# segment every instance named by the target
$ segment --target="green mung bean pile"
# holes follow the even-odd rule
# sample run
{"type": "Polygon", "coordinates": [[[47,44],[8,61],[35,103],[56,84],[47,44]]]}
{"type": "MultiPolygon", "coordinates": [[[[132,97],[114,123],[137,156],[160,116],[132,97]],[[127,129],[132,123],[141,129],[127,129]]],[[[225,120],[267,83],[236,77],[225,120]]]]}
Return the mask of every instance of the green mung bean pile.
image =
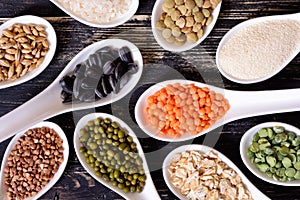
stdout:
{"type": "Polygon", "coordinates": [[[260,129],[254,136],[251,144],[247,152],[247,155],[250,159],[252,163],[254,163],[259,170],[275,180],[284,182],[287,181],[292,181],[296,179],[300,179],[300,136],[297,136],[294,132],[286,131],[283,127],[279,126],[275,126],[273,127],[260,129]]]}
{"type": "Polygon", "coordinates": [[[126,130],[119,126],[117,122],[112,121],[108,118],[103,119],[98,117],[97,119],[87,122],[89,123],[80,130],[80,141],[84,146],[80,148],[80,152],[83,153],[86,158],[86,162],[93,168],[96,175],[97,176],[117,187],[125,192],[141,192],[145,186],[146,176],[143,167],[143,159],[139,156],[136,144],[126,130]]]}

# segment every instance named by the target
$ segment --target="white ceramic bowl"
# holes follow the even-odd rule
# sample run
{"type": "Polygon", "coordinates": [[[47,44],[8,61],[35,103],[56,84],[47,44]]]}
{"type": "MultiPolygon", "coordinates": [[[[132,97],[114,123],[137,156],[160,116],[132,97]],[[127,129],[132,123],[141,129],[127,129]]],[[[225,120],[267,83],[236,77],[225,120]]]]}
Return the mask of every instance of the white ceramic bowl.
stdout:
{"type": "Polygon", "coordinates": [[[152,13],[151,23],[152,29],[153,34],[157,42],[160,46],[166,50],[174,52],[179,52],[186,51],[195,47],[199,45],[210,33],[212,31],[217,19],[220,12],[222,2],[220,2],[216,8],[212,11],[213,20],[211,24],[205,28],[204,35],[195,43],[194,44],[187,42],[182,46],[178,46],[174,44],[168,42],[164,39],[162,35],[162,31],[158,30],[156,27],[156,22],[159,21],[162,14],[163,13],[162,6],[165,1],[166,0],[156,0],[152,13]]]}
{"type": "MultiPolygon", "coordinates": [[[[64,158],[63,164],[62,162],[58,170],[54,176],[50,181],[42,190],[37,193],[37,195],[31,198],[25,199],[28,200],[35,200],[39,198],[49,190],[59,179],[62,175],[66,167],[69,155],[69,146],[68,141],[65,134],[61,128],[56,124],[51,122],[41,122],[29,128],[30,129],[42,127],[48,127],[54,129],[62,140],[63,140],[63,146],[64,150],[63,154],[64,158]]],[[[7,159],[10,153],[13,149],[16,143],[21,136],[23,136],[26,131],[24,130],[25,131],[20,131],[10,142],[5,152],[1,166],[0,183],[1,184],[0,189],[0,199],[3,200],[7,200],[6,193],[4,187],[4,179],[3,174],[4,176],[3,170],[6,164],[7,159]]]]}
{"type": "Polygon", "coordinates": [[[242,180],[242,181],[250,192],[254,200],[258,200],[262,199],[266,200],[270,199],[266,196],[254,186],[233,162],[221,153],[216,150],[204,145],[199,145],[193,144],[191,145],[187,145],[181,146],[175,149],[168,154],[163,163],[162,169],[163,173],[163,176],[166,183],[169,188],[179,199],[183,200],[187,200],[188,198],[181,194],[179,189],[175,188],[170,181],[170,176],[168,170],[169,165],[171,164],[176,155],[186,151],[189,151],[194,150],[202,152],[205,154],[211,151],[217,153],[218,157],[238,174],[242,180]]]}
{"type": "Polygon", "coordinates": [[[263,173],[256,168],[255,164],[251,163],[250,159],[248,158],[246,153],[252,142],[253,138],[254,135],[262,128],[272,127],[277,126],[281,126],[285,128],[285,130],[293,132],[297,135],[300,135],[300,130],[297,128],[291,125],[285,123],[275,122],[267,122],[255,126],[248,130],[243,136],[240,143],[240,151],[241,157],[243,161],[246,166],[254,175],[263,180],[270,183],[278,185],[289,186],[300,186],[300,180],[289,181],[283,182],[274,180],[274,179],[269,177],[264,173],[263,173]]]}
{"type": "Polygon", "coordinates": [[[84,24],[92,27],[105,28],[109,28],[118,26],[125,23],[126,22],[135,14],[138,8],[139,4],[139,0],[132,0],[132,2],[130,6],[128,11],[121,16],[116,18],[109,22],[103,23],[97,23],[88,21],[79,16],[73,12],[64,7],[63,5],[56,0],[49,0],[67,14],[76,20],[84,24]]]}
{"type": "Polygon", "coordinates": [[[0,82],[0,89],[1,89],[17,85],[23,83],[32,79],[40,74],[50,63],[55,53],[57,44],[57,39],[56,34],[54,29],[50,23],[44,19],[40,17],[30,15],[26,15],[24,16],[16,17],[9,20],[4,23],[0,26],[0,32],[2,35],[2,31],[8,28],[12,25],[16,23],[23,24],[34,23],[32,24],[42,25],[46,27],[46,31],[48,35],[47,39],[49,43],[49,50],[46,55],[41,65],[34,70],[25,74],[25,75],[13,81],[9,80],[0,82]]]}

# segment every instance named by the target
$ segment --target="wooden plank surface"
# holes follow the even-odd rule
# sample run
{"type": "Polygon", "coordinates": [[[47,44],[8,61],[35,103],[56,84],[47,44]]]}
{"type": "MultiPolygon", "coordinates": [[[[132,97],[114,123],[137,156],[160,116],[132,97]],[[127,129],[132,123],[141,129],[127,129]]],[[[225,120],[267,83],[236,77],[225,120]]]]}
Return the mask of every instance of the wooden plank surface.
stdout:
{"type": "MultiPolygon", "coordinates": [[[[140,94],[151,85],[160,81],[173,78],[184,78],[204,82],[229,89],[250,91],[295,88],[300,88],[300,59],[299,55],[283,70],[276,76],[264,82],[250,85],[240,85],[227,80],[219,74],[215,64],[215,53],[219,42],[224,34],[233,26],[245,20],[261,16],[295,13],[300,11],[300,0],[272,1],[251,0],[223,1],[220,16],[214,29],[207,39],[199,47],[183,53],[173,53],[163,50],[154,40],[151,30],[151,13],[155,0],[141,1],[137,14],[125,24],[115,28],[103,29],[88,27],[72,19],[48,1],[42,0],[20,0],[0,1],[0,19],[1,23],[12,17],[29,14],[41,16],[48,20],[56,30],[58,41],[56,53],[52,61],[45,71],[29,82],[13,87],[0,90],[0,116],[4,115],[27,101],[45,89],[58,75],[76,54],[85,47],[97,41],[109,38],[121,38],[129,40],[139,47],[143,56],[145,66],[143,76],[134,90],[122,100],[111,105],[59,115],[48,120],[60,125],[67,135],[70,145],[70,157],[64,174],[51,190],[40,199],[47,200],[52,199],[57,191],[61,200],[75,199],[79,200],[122,199],[119,195],[104,187],[89,176],[78,161],[73,148],[72,138],[76,120],[82,116],[91,112],[105,112],[114,114],[127,121],[137,134],[144,149],[155,185],[162,199],[176,199],[174,195],[169,191],[162,177],[161,167],[164,156],[175,147],[186,143],[205,144],[213,147],[225,154],[241,169],[254,185],[272,199],[299,199],[300,187],[282,187],[267,183],[254,176],[243,164],[239,154],[239,142],[244,132],[256,124],[269,121],[278,121],[288,123],[300,128],[299,118],[300,112],[267,115],[238,120],[227,124],[215,131],[191,141],[176,144],[163,142],[147,137],[136,125],[134,115],[134,106],[140,94]]],[[[0,144],[0,160],[2,160],[4,152],[9,140],[0,144]]]]}

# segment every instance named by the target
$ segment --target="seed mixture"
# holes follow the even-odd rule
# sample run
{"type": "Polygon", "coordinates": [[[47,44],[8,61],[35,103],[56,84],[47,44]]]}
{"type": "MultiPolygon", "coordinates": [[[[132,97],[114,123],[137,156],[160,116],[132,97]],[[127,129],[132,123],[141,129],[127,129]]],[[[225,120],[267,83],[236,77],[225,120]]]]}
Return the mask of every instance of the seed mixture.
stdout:
{"type": "Polygon", "coordinates": [[[63,141],[53,129],[46,127],[29,129],[24,135],[20,137],[15,146],[8,157],[8,159],[4,169],[4,184],[7,191],[7,198],[10,200],[22,200],[34,196],[52,179],[62,163],[64,159],[63,152],[64,152],[63,141]]]}
{"type": "Polygon", "coordinates": [[[230,76],[243,80],[255,80],[266,76],[272,73],[282,66],[297,48],[300,42],[300,22],[293,20],[272,20],[274,21],[263,22],[253,25],[247,27],[234,34],[224,45],[220,51],[220,55],[219,59],[221,68],[230,76]]]}
{"type": "Polygon", "coordinates": [[[221,199],[228,199],[251,200],[252,196],[246,187],[237,173],[225,163],[219,159],[217,153],[211,151],[206,154],[200,151],[186,151],[179,154],[174,158],[168,168],[169,175],[171,184],[176,188],[180,190],[181,194],[192,200],[221,199]]]}
{"type": "Polygon", "coordinates": [[[143,167],[143,159],[139,156],[136,144],[126,130],[119,126],[119,124],[108,118],[97,118],[97,119],[89,121],[87,125],[80,130],[80,141],[83,146],[80,151],[86,158],[86,163],[92,167],[96,176],[106,181],[124,191],[125,193],[130,192],[142,192],[144,188],[146,180],[146,176],[143,167]]]}
{"type": "Polygon", "coordinates": [[[165,1],[162,7],[163,11],[162,15],[159,21],[156,22],[156,28],[162,31],[162,36],[167,42],[176,44],[178,46],[184,45],[187,41],[191,43],[195,43],[203,36],[206,26],[210,25],[214,17],[211,14],[213,10],[222,0],[165,0],[165,1]]]}
{"type": "Polygon", "coordinates": [[[43,60],[49,49],[49,44],[47,40],[47,34],[44,26],[40,25],[30,24],[14,24],[7,29],[2,31],[0,38],[0,82],[8,80],[15,80],[23,76],[28,72],[30,72],[42,64],[43,60]]]}
{"type": "Polygon", "coordinates": [[[285,130],[284,127],[278,126],[273,127],[268,127],[260,129],[254,136],[251,145],[247,151],[247,155],[251,162],[255,164],[258,169],[269,177],[277,181],[281,181],[283,182],[287,181],[300,180],[300,136],[298,136],[293,132],[285,130]]]}
{"type": "Polygon", "coordinates": [[[73,12],[78,16],[90,22],[99,23],[105,23],[110,22],[117,18],[119,18],[126,13],[129,9],[131,4],[132,4],[132,0],[88,0],[90,1],[82,0],[57,0],[58,2],[62,4],[62,6],[69,10],[73,12]]]}
{"type": "Polygon", "coordinates": [[[160,134],[171,137],[179,137],[188,134],[197,134],[208,128],[215,123],[215,121],[224,116],[230,107],[228,100],[223,97],[224,96],[206,88],[202,88],[198,87],[193,84],[182,84],[176,83],[174,84],[170,84],[155,93],[147,98],[147,102],[146,113],[149,124],[155,128],[159,129],[160,134]]]}

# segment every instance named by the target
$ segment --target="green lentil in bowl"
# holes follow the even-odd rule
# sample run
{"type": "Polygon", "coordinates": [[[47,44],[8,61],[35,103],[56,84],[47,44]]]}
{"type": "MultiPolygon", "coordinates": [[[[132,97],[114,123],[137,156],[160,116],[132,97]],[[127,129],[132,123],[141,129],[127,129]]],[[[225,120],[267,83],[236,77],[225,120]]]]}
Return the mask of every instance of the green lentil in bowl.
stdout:
{"type": "Polygon", "coordinates": [[[260,172],[265,173],[268,177],[272,178],[276,181],[284,182],[289,181],[300,180],[300,136],[295,134],[295,133],[287,130],[282,126],[275,126],[269,127],[262,128],[253,136],[251,144],[246,152],[247,156],[260,172]]]}

